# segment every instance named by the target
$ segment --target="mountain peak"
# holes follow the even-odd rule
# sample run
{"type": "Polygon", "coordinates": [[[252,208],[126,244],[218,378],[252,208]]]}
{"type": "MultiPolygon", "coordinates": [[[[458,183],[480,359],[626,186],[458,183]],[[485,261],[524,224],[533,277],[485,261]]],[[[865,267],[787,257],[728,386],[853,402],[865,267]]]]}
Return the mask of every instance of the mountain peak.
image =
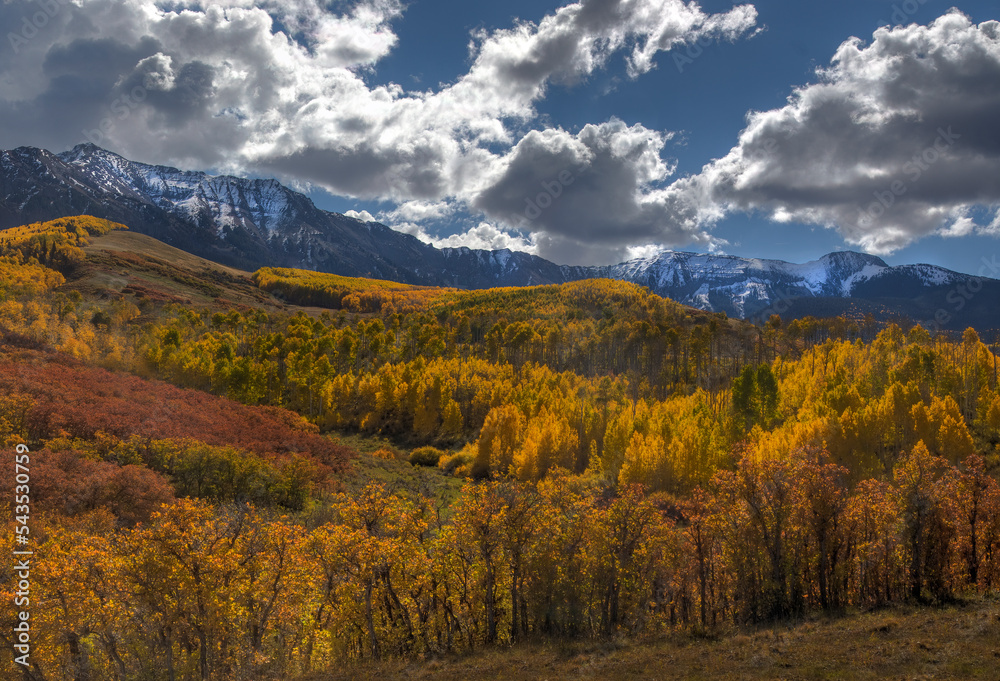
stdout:
{"type": "Polygon", "coordinates": [[[90,142],[84,142],[76,145],[71,151],[79,153],[83,152],[90,153],[100,152],[111,153],[111,152],[90,142]]]}
{"type": "MultiPolygon", "coordinates": [[[[0,153],[0,228],[82,214],[109,219],[187,251],[246,270],[266,266],[296,267],[351,276],[366,276],[414,284],[480,288],[558,283],[599,277],[630,281],[684,304],[737,317],[758,319],[775,311],[783,316],[826,316],[863,311],[929,320],[941,309],[954,310],[951,293],[955,287],[971,277],[926,265],[889,267],[879,256],[840,250],[801,265],[772,259],[664,250],[609,267],[558,266],[537,256],[505,249],[494,251],[464,248],[439,249],[377,223],[365,223],[319,209],[309,198],[272,180],[219,176],[132,161],[91,143],[82,143],[58,155],[30,146],[0,153]]],[[[998,326],[993,293],[979,295],[964,306],[978,316],[950,314],[955,325],[979,323],[987,328],[998,326]]],[[[1000,281],[987,285],[1000,296],[1000,281]]]]}
{"type": "Polygon", "coordinates": [[[866,266],[873,266],[883,268],[890,267],[887,263],[877,256],[865,253],[853,251],[835,251],[822,256],[818,261],[841,267],[848,267],[862,269],[866,266]]]}
{"type": "Polygon", "coordinates": [[[119,155],[96,145],[90,142],[85,142],[78,144],[68,151],[60,153],[57,156],[67,162],[73,162],[90,157],[109,157],[124,158],[119,155]]]}

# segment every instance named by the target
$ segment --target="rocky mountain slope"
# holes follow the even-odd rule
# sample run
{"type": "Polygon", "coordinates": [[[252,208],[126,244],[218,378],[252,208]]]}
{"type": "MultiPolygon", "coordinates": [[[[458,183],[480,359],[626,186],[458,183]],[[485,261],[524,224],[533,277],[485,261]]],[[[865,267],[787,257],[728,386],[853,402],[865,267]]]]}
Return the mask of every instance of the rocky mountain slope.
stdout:
{"type": "Polygon", "coordinates": [[[439,249],[376,222],[365,222],[317,208],[309,198],[273,180],[237,178],[138,163],[86,143],[59,155],[29,146],[0,152],[0,228],[79,214],[89,214],[128,224],[133,230],[217,262],[249,270],[266,265],[295,267],[420,284],[478,288],[556,283],[590,277],[605,277],[632,281],[682,303],[743,318],[763,318],[774,311],[788,318],[810,314],[871,313],[883,318],[897,316],[953,329],[969,324],[984,328],[1000,328],[1000,313],[994,310],[1000,291],[996,268],[988,268],[983,279],[928,265],[890,266],[877,257],[853,252],[834,252],[810,263],[796,264],[780,261],[670,251],[606,267],[560,266],[530,254],[507,250],[439,249]]]}

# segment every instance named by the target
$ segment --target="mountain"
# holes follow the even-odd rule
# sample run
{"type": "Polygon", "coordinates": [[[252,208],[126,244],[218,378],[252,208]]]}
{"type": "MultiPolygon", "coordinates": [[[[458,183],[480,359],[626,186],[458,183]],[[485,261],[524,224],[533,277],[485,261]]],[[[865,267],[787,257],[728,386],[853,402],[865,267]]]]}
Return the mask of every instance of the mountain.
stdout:
{"type": "Polygon", "coordinates": [[[831,253],[816,261],[803,264],[794,264],[778,260],[751,259],[731,256],[666,251],[655,256],[633,260],[603,269],[603,276],[635,282],[668,295],[677,301],[703,309],[725,312],[731,316],[752,317],[784,301],[787,305],[806,298],[850,298],[855,286],[891,268],[884,261],[874,256],[850,252],[831,253]]]}
{"type": "MultiPolygon", "coordinates": [[[[592,275],[625,280],[649,287],[652,291],[697,308],[725,313],[734,317],[764,321],[774,312],[787,319],[809,316],[826,317],[844,314],[855,317],[870,314],[878,319],[919,322],[926,328],[961,329],[971,326],[981,329],[1000,329],[1000,314],[996,304],[1000,297],[1000,282],[988,276],[973,276],[926,264],[890,266],[877,256],[847,251],[830,253],[815,261],[799,264],[776,260],[665,251],[657,255],[602,268],[592,268],[592,275]]],[[[1000,272],[1000,265],[984,260],[983,275],[994,275],[1000,272]]]]}
{"type": "Polygon", "coordinates": [[[851,252],[832,253],[816,261],[799,265],[780,261],[666,251],[656,256],[634,260],[607,268],[606,277],[623,279],[647,286],[652,290],[666,292],[676,300],[699,308],[725,312],[731,316],[750,317],[770,308],[779,302],[818,297],[850,297],[854,285],[888,268],[887,264],[877,257],[851,252]]]}
{"type": "Polygon", "coordinates": [[[554,283],[562,280],[562,269],[546,260],[525,253],[477,251],[468,249],[440,250],[376,222],[365,222],[317,208],[309,198],[274,181],[211,175],[134,162],[90,144],[82,144],[60,155],[27,146],[0,153],[0,228],[80,214],[110,219],[178,248],[227,265],[252,270],[266,265],[296,267],[419,284],[437,284],[479,288],[494,286],[554,283]]]}
{"type": "Polygon", "coordinates": [[[654,292],[692,306],[737,317],[762,319],[774,312],[788,318],[870,313],[881,319],[904,318],[946,328],[1000,328],[1000,313],[994,309],[1000,296],[1000,281],[957,273],[930,265],[890,266],[877,257],[853,252],[835,252],[808,263],[667,251],[654,256],[603,267],[560,266],[534,255],[506,250],[492,251],[463,248],[439,249],[376,222],[366,222],[317,208],[309,198],[273,180],[222,176],[134,162],[88,143],[61,154],[26,146],[0,153],[0,228],[85,213],[127,224],[135,231],[219,263],[250,270],[266,265],[295,267],[416,284],[479,288],[557,283],[591,277],[621,279],[647,286],[654,292]]]}

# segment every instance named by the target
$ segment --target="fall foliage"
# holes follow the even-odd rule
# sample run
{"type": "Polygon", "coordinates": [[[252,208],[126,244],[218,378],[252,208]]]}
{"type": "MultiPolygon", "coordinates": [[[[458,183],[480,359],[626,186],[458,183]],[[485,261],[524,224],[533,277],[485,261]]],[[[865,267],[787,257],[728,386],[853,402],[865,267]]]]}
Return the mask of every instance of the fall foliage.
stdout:
{"type": "MultiPolygon", "coordinates": [[[[81,242],[106,227],[78,218],[0,233],[0,446],[28,443],[33,450],[33,541],[37,542],[37,665],[29,679],[283,679],[355,660],[460,652],[536,638],[642,636],[681,630],[706,632],[816,613],[872,608],[892,603],[939,603],[1000,587],[1000,402],[996,346],[971,328],[959,337],[870,320],[773,320],[758,326],[679,306],[630,283],[596,280],[562,285],[468,291],[425,288],[268,267],[253,275],[259,287],[293,303],[330,308],[327,312],[204,307],[122,295],[82,295],[64,287],[81,242]],[[463,479],[456,499],[375,481],[350,494],[337,483],[355,454],[330,438],[331,432],[391,439],[372,456],[463,479]]],[[[0,588],[10,597],[9,565],[1,567],[0,588]]]]}
{"type": "Polygon", "coordinates": [[[58,270],[65,270],[83,261],[85,256],[81,248],[89,243],[91,237],[101,235],[113,230],[128,229],[124,225],[88,216],[76,216],[23,226],[0,231],[0,255],[9,257],[17,255],[23,263],[35,262],[58,270]]]}
{"type": "Polygon", "coordinates": [[[59,605],[39,612],[39,665],[48,674],[86,670],[100,678],[138,678],[152,661],[162,678],[230,678],[238,671],[250,678],[303,673],[345,660],[466,650],[538,636],[644,635],[677,628],[744,624],[797,614],[906,601],[943,601],[966,591],[995,589],[1000,559],[999,489],[976,459],[963,469],[952,467],[919,444],[895,467],[891,481],[868,480],[851,489],[846,472],[821,451],[798,451],[784,461],[741,460],[734,471],[723,471],[681,504],[628,485],[612,496],[561,471],[536,484],[511,480],[468,483],[446,522],[430,498],[411,499],[374,484],[355,496],[332,496],[332,519],[317,526],[242,505],[216,505],[184,498],[164,505],[144,524],[117,523],[104,507],[77,513],[70,522],[47,514],[38,533],[36,597],[59,605]]]}
{"type": "Polygon", "coordinates": [[[426,309],[431,302],[445,293],[447,289],[412,286],[389,281],[362,279],[309,271],[284,268],[263,268],[254,273],[253,280],[260,288],[299,305],[324,307],[337,310],[343,309],[354,312],[409,313],[426,309]]]}

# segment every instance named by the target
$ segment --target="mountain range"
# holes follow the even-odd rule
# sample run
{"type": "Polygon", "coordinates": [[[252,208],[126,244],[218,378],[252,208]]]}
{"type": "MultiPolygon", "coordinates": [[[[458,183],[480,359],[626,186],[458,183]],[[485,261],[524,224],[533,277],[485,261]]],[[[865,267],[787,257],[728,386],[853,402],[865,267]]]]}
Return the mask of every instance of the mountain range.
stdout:
{"type": "Polygon", "coordinates": [[[927,265],[890,266],[878,257],[849,251],[835,252],[801,265],[782,261],[668,251],[610,266],[565,266],[522,252],[435,247],[386,226],[319,209],[306,196],[270,179],[247,179],[135,162],[90,144],[82,144],[60,155],[28,146],[0,152],[0,229],[82,213],[113,220],[178,248],[226,265],[252,270],[262,266],[284,266],[417,284],[477,288],[547,284],[597,277],[625,280],[649,287],[655,293],[697,308],[760,320],[775,312],[786,318],[870,313],[881,319],[907,319],[942,328],[1000,329],[998,263],[986,262],[979,277],[927,265]]]}

